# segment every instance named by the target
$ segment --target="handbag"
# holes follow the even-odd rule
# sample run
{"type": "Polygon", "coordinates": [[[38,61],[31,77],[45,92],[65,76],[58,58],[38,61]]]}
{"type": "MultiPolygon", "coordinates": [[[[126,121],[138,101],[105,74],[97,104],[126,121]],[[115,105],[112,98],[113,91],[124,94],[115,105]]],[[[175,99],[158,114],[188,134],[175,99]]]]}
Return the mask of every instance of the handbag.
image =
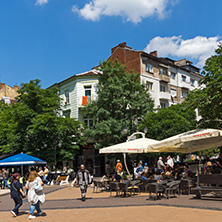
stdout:
{"type": "Polygon", "coordinates": [[[43,190],[43,188],[40,183],[36,180],[35,183],[35,192],[39,192],[43,190]]]}
{"type": "Polygon", "coordinates": [[[22,194],[19,190],[14,187],[13,182],[12,181],[11,185],[15,191],[18,191],[16,192],[20,193],[21,197],[23,198],[27,197],[26,196],[22,194]]]}

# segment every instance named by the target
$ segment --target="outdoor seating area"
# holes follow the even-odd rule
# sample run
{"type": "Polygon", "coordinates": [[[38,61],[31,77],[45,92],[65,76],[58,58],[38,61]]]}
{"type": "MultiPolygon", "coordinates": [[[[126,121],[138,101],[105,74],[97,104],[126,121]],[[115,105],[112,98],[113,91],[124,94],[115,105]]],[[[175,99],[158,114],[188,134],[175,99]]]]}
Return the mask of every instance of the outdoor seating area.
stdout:
{"type": "Polygon", "coordinates": [[[199,175],[199,185],[193,189],[196,193],[196,198],[197,198],[201,199],[202,193],[205,192],[212,192],[210,191],[217,192],[222,192],[222,174],[211,174],[207,175],[203,174],[204,175],[199,175]]]}
{"type": "Polygon", "coordinates": [[[129,197],[142,194],[144,195],[148,195],[149,193],[149,198],[150,200],[154,199],[155,200],[160,199],[163,197],[167,199],[171,198],[173,194],[173,197],[179,196],[182,194],[190,195],[191,189],[192,180],[188,179],[174,180],[170,179],[166,180],[162,180],[158,181],[154,179],[149,181],[145,180],[138,179],[134,180],[129,180],[113,181],[111,180],[105,183],[97,179],[93,181],[93,186],[92,184],[93,192],[95,193],[108,192],[110,193],[110,197],[129,197]]]}

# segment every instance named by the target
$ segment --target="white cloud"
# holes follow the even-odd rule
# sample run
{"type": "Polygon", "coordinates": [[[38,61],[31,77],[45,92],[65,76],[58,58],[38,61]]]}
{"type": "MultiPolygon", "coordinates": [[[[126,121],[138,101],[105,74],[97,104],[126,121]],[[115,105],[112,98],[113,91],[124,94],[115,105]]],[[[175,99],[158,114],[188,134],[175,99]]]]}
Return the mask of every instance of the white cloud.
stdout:
{"type": "Polygon", "coordinates": [[[179,1],[177,0],[90,0],[89,3],[85,4],[83,8],[79,9],[77,5],[74,5],[72,9],[73,12],[77,12],[80,16],[88,20],[94,21],[98,21],[103,16],[119,16],[123,17],[127,21],[135,23],[141,22],[142,19],[147,17],[156,16],[159,18],[164,18],[167,13],[167,8],[171,3],[171,5],[179,1]]]}
{"type": "Polygon", "coordinates": [[[48,3],[48,0],[36,0],[35,6],[36,5],[43,5],[48,3]]]}
{"type": "Polygon", "coordinates": [[[202,68],[205,64],[205,60],[214,54],[215,54],[215,50],[218,46],[219,42],[221,41],[221,37],[217,36],[213,37],[209,37],[209,38],[201,36],[197,36],[192,39],[187,39],[185,40],[180,36],[164,37],[160,37],[158,36],[154,38],[147,44],[147,45],[144,51],[149,53],[150,52],[156,50],[158,51],[158,56],[162,57],[166,57],[167,56],[182,58],[193,59],[197,61],[197,66],[202,68]]]}

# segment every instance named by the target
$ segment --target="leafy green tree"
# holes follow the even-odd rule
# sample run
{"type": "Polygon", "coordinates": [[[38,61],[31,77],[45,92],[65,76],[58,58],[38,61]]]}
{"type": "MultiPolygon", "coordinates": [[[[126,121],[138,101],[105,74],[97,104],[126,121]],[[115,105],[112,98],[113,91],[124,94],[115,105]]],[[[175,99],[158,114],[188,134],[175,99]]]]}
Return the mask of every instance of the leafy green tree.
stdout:
{"type": "Polygon", "coordinates": [[[199,125],[204,128],[206,127],[217,128],[222,129],[222,123],[221,119],[222,113],[222,44],[219,44],[218,48],[215,51],[216,55],[212,56],[206,60],[203,72],[201,73],[205,76],[200,81],[200,83],[206,85],[203,88],[192,91],[188,96],[186,100],[187,105],[193,108],[198,108],[199,112],[202,117],[201,121],[200,121],[199,125]]]}
{"type": "Polygon", "coordinates": [[[98,89],[98,96],[96,100],[86,106],[83,110],[85,116],[92,117],[94,118],[94,127],[88,131],[88,135],[94,139],[97,143],[98,147],[101,147],[118,143],[126,140],[126,136],[121,135],[121,131],[126,123],[129,130],[130,118],[131,120],[130,110],[126,109],[128,104],[130,104],[132,112],[132,126],[134,131],[136,130],[138,117],[143,117],[148,112],[152,111],[154,104],[145,85],[140,84],[139,75],[132,72],[131,73],[127,73],[124,66],[116,61],[112,63],[111,61],[105,61],[100,64],[100,69],[102,73],[99,78],[98,89]]]}
{"type": "MultiPolygon", "coordinates": [[[[159,109],[158,112],[150,112],[146,114],[145,118],[145,122],[148,129],[148,131],[146,135],[146,137],[158,140],[160,140],[179,134],[190,130],[195,129],[196,123],[196,114],[194,110],[186,107],[184,104],[179,104],[163,109],[159,109]]],[[[144,123],[139,126],[139,130],[141,131],[144,127],[144,123]]]]}
{"type": "Polygon", "coordinates": [[[58,88],[42,89],[40,84],[40,80],[31,80],[29,83],[23,84],[18,92],[21,94],[17,97],[18,102],[11,105],[0,104],[0,152],[5,153],[16,153],[23,152],[34,155],[50,162],[54,162],[54,149],[57,148],[57,158],[60,160],[73,160],[80,145],[84,144],[84,139],[81,133],[81,123],[73,119],[59,117],[60,109],[60,100],[58,88]],[[62,142],[62,146],[58,147],[58,142],[62,142]]]}

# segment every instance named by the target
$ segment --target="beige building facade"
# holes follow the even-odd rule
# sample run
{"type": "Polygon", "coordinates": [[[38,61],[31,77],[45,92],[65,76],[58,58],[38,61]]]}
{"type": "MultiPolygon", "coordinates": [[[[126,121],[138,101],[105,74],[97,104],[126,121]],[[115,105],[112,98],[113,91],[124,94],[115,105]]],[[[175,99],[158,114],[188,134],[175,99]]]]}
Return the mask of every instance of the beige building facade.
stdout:
{"type": "Polygon", "coordinates": [[[15,103],[16,99],[17,96],[19,95],[17,91],[21,88],[20,87],[16,85],[14,85],[14,87],[9,86],[4,83],[0,83],[0,100],[1,100],[8,104],[15,103]]]}

